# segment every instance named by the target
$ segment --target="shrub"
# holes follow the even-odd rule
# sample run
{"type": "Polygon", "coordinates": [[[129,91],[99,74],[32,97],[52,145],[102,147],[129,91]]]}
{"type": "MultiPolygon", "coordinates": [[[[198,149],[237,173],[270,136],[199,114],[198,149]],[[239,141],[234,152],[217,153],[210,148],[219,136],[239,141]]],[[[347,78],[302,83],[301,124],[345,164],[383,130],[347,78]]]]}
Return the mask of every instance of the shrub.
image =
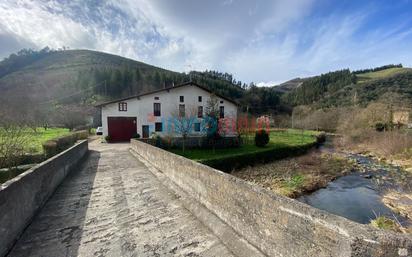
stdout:
{"type": "Polygon", "coordinates": [[[42,145],[45,154],[47,158],[49,158],[61,152],[75,144],[75,143],[78,139],[78,135],[75,133],[64,136],[47,141],[42,145]]]}
{"type": "Polygon", "coordinates": [[[326,133],[323,132],[321,133],[320,134],[316,136],[316,142],[318,145],[321,144],[325,143],[326,139],[326,133]]]}
{"type": "Polygon", "coordinates": [[[266,131],[266,130],[261,129],[261,130],[256,131],[255,138],[255,145],[259,147],[263,147],[269,143],[269,135],[266,131]]]}
{"type": "Polygon", "coordinates": [[[105,140],[106,142],[110,142],[111,139],[109,135],[107,135],[106,137],[105,135],[105,140]]]}
{"type": "Polygon", "coordinates": [[[375,124],[375,130],[379,132],[382,132],[387,129],[387,128],[386,124],[379,122],[375,124]]]}
{"type": "Polygon", "coordinates": [[[141,137],[139,133],[134,133],[132,137],[134,139],[139,139],[141,137]]]}
{"type": "Polygon", "coordinates": [[[20,156],[24,154],[25,150],[24,146],[25,146],[28,140],[29,140],[24,132],[24,127],[17,126],[11,125],[3,125],[3,127],[0,127],[0,167],[12,167],[18,165],[18,160],[20,156]]]}
{"type": "Polygon", "coordinates": [[[268,148],[264,151],[242,154],[238,155],[200,161],[201,163],[220,170],[222,171],[229,172],[236,169],[252,165],[258,163],[264,163],[288,157],[301,155],[306,152],[314,146],[314,143],[309,143],[309,144],[298,146],[285,146],[277,148],[268,148]]]}
{"type": "Polygon", "coordinates": [[[70,134],[56,139],[53,139],[57,141],[57,147],[59,152],[64,150],[75,144],[75,143],[77,140],[77,135],[75,134],[70,134]]]}
{"type": "Polygon", "coordinates": [[[57,148],[57,142],[52,140],[47,140],[49,141],[44,142],[42,146],[45,154],[47,158],[51,157],[57,154],[58,153],[57,148]]]}
{"type": "Polygon", "coordinates": [[[168,136],[160,136],[156,138],[155,146],[156,144],[156,146],[164,149],[168,149],[172,148],[172,137],[168,136]]]}
{"type": "Polygon", "coordinates": [[[77,140],[84,140],[88,138],[89,134],[88,130],[80,130],[82,131],[77,131],[73,133],[76,135],[77,140]]]}

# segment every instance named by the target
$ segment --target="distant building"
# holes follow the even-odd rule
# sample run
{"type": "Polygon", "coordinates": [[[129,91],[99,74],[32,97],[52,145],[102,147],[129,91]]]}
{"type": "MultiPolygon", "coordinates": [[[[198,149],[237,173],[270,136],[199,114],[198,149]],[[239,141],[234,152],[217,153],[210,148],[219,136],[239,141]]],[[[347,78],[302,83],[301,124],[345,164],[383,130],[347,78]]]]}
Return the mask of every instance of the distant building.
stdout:
{"type": "MultiPolygon", "coordinates": [[[[237,103],[230,99],[216,94],[204,87],[192,82],[188,82],[182,84],[157,90],[150,92],[108,102],[97,105],[101,110],[101,117],[104,136],[110,136],[110,141],[125,141],[130,139],[133,135],[137,133],[144,138],[149,138],[153,131],[160,135],[179,136],[174,128],[176,119],[183,116],[188,118],[193,126],[189,134],[192,136],[201,136],[206,134],[205,125],[205,114],[208,103],[212,95],[216,96],[219,119],[230,119],[235,122],[237,118],[237,103]]],[[[234,127],[231,131],[236,131],[234,127]]],[[[231,123],[236,125],[236,122],[231,123]]]]}

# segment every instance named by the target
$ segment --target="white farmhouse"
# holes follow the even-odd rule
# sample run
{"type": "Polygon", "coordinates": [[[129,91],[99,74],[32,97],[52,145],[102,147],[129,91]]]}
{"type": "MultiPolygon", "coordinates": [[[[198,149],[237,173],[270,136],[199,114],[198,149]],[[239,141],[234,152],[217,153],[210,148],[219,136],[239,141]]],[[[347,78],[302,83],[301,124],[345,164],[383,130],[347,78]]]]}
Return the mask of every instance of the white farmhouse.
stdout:
{"type": "Polygon", "coordinates": [[[97,106],[101,108],[103,136],[109,136],[111,141],[125,141],[130,139],[136,132],[144,138],[149,138],[153,131],[161,135],[178,136],[180,131],[176,131],[176,120],[182,117],[189,119],[191,128],[189,132],[190,136],[201,136],[206,134],[206,129],[205,114],[209,101],[213,96],[219,111],[219,118],[225,122],[226,126],[232,126],[225,132],[234,133],[236,125],[238,104],[234,101],[222,96],[215,94],[208,89],[193,82],[188,82],[179,85],[104,103],[97,106]]]}

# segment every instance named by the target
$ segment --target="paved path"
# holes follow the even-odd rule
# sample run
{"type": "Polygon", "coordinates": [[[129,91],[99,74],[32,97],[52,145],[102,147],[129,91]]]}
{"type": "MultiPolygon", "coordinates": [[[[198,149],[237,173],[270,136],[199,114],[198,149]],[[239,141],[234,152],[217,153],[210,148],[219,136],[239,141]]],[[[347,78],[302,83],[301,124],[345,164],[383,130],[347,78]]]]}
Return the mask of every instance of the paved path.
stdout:
{"type": "Polygon", "coordinates": [[[223,256],[233,256],[231,252],[204,226],[188,211],[184,208],[175,195],[161,184],[145,165],[135,158],[129,153],[127,144],[101,144],[95,141],[90,144],[91,152],[86,162],[67,178],[37,216],[11,251],[10,256],[51,256],[55,257],[70,256],[223,256]]]}

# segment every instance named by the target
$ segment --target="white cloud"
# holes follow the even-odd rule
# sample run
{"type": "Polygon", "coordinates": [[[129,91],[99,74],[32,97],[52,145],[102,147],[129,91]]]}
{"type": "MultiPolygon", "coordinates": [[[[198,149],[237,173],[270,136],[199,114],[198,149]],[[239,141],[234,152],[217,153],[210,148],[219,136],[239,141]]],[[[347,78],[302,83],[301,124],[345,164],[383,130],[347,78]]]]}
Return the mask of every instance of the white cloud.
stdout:
{"type": "Polygon", "coordinates": [[[99,50],[132,58],[177,71],[188,71],[189,67],[199,70],[214,69],[233,73],[237,79],[247,82],[253,81],[266,85],[300,76],[312,75],[331,70],[348,67],[359,68],[395,62],[410,62],[411,56],[409,48],[412,30],[405,30],[409,23],[405,21],[391,28],[385,27],[375,29],[363,30],[363,37],[356,34],[362,29],[370,14],[374,12],[374,8],[358,10],[349,14],[334,12],[314,18],[310,16],[317,3],[313,0],[267,0],[252,2],[248,0],[219,0],[203,1],[181,0],[110,0],[93,2],[80,0],[66,1],[27,0],[23,1],[3,0],[0,4],[0,58],[23,47],[34,47],[41,48],[47,45],[54,48],[63,46],[99,50]]]}

